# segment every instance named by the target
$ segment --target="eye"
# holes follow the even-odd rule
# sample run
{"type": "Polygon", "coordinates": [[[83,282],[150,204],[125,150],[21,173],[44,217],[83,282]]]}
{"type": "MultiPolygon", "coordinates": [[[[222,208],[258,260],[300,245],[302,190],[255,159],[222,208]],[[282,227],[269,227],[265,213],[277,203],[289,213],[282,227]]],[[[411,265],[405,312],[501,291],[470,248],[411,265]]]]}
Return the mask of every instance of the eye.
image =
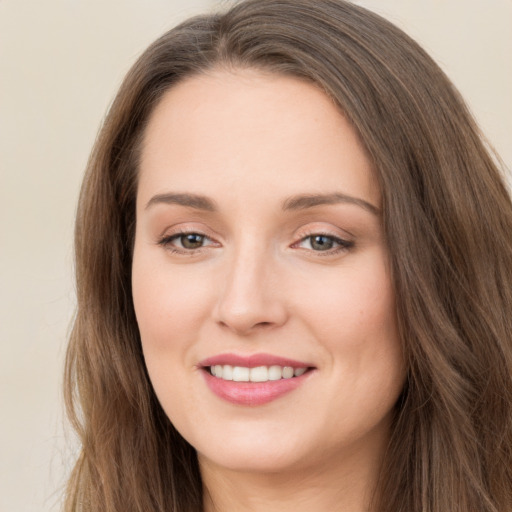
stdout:
{"type": "Polygon", "coordinates": [[[202,233],[192,232],[181,232],[176,234],[163,237],[159,242],[159,244],[165,247],[178,252],[189,252],[200,249],[206,246],[213,245],[214,243],[211,239],[202,233]]]}
{"type": "Polygon", "coordinates": [[[188,233],[186,234],[181,234],[174,238],[173,237],[173,241],[177,241],[182,248],[187,249],[196,249],[203,246],[204,243],[207,238],[207,236],[196,233],[188,233]]]}
{"type": "Polygon", "coordinates": [[[341,239],[341,238],[325,234],[312,234],[299,241],[296,245],[298,247],[311,250],[318,252],[336,252],[351,248],[354,244],[353,242],[341,239]]]}

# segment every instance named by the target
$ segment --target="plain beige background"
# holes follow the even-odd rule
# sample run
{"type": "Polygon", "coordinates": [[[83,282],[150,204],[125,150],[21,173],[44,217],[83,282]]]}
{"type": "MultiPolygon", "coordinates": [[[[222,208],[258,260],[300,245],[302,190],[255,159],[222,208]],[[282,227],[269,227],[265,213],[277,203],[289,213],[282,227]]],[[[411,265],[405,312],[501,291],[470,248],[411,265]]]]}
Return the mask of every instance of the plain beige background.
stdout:
{"type": "MultiPolygon", "coordinates": [[[[73,436],[64,431],[60,385],[67,332],[74,308],[72,272],[72,231],[74,211],[81,176],[99,124],[123,76],[140,52],[157,36],[183,18],[219,3],[213,0],[0,0],[0,512],[54,512],[59,509],[60,491],[72,462],[73,436]]],[[[356,2],[374,9],[399,25],[420,42],[443,67],[466,98],[483,129],[510,169],[512,158],[510,135],[512,131],[512,0],[363,0],[356,2]]]]}

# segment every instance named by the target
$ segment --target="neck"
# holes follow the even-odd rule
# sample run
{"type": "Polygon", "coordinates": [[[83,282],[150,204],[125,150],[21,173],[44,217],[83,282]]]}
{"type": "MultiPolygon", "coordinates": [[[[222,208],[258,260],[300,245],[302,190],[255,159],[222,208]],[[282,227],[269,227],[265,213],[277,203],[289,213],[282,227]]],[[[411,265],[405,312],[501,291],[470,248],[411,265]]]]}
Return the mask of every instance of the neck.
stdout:
{"type": "Polygon", "coordinates": [[[204,512],[344,512],[370,512],[373,493],[376,487],[381,463],[381,457],[370,460],[361,459],[360,453],[345,457],[341,464],[339,458],[316,467],[295,467],[286,471],[272,472],[261,472],[241,471],[217,466],[212,462],[199,457],[205,493],[204,512]]]}

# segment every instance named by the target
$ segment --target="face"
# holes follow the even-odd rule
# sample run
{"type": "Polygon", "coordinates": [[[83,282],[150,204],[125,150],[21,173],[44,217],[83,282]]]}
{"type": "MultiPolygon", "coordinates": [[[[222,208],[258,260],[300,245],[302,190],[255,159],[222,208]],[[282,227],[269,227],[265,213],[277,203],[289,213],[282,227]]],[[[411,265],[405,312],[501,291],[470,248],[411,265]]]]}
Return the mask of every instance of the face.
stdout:
{"type": "Polygon", "coordinates": [[[373,457],[387,441],[391,411],[402,388],[404,372],[396,325],[394,296],[380,218],[380,196],[370,162],[353,129],[328,97],[314,86],[296,79],[246,70],[234,72],[217,71],[187,79],[167,92],[153,114],[146,131],[140,165],[136,233],[132,274],[134,304],[149,375],[162,407],[176,428],[197,450],[201,464],[249,471],[278,471],[293,467],[312,467],[357,456],[359,460],[373,457]]]}

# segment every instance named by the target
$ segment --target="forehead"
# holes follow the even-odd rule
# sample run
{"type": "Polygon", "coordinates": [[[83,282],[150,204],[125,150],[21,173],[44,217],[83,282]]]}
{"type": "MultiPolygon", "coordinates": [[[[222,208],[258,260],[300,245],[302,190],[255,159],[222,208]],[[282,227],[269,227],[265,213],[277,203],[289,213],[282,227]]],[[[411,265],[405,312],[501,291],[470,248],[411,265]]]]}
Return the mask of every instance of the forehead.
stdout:
{"type": "Polygon", "coordinates": [[[241,193],[262,189],[269,193],[292,195],[309,191],[323,193],[335,189],[360,196],[379,204],[379,194],[369,159],[356,133],[331,99],[315,85],[296,78],[248,70],[226,71],[218,70],[188,78],[167,91],[152,114],[144,136],[140,165],[139,194],[164,193],[167,189],[205,194],[216,193],[227,187],[234,192],[241,193]]]}

